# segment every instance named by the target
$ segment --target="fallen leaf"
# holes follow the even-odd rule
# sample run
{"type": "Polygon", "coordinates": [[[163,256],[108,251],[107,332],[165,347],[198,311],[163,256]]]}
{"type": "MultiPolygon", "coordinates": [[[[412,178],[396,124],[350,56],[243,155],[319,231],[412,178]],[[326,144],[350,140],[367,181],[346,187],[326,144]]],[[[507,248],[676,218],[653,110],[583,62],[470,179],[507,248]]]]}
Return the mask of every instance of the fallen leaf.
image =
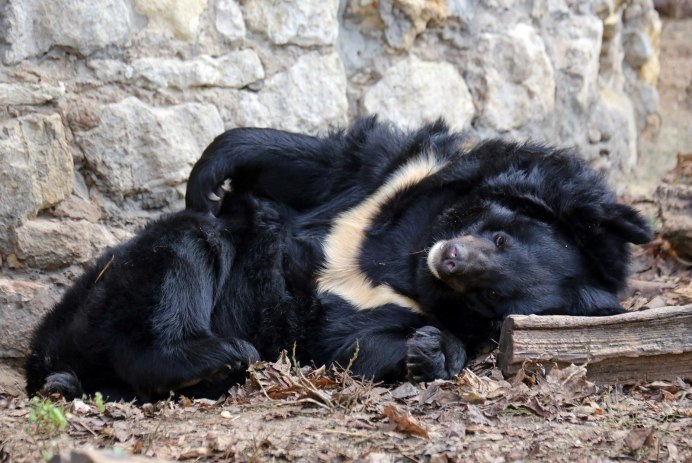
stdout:
{"type": "Polygon", "coordinates": [[[441,389],[441,383],[436,381],[427,385],[427,387],[421,391],[418,400],[421,404],[432,404],[441,389]]]}
{"type": "Polygon", "coordinates": [[[466,368],[463,375],[457,378],[457,383],[459,390],[462,399],[468,402],[483,402],[487,400],[506,396],[511,386],[507,381],[500,381],[494,380],[488,377],[481,377],[466,368]]]}
{"type": "Polygon", "coordinates": [[[576,399],[584,398],[596,393],[597,389],[594,383],[588,381],[586,367],[572,364],[564,368],[552,368],[546,376],[546,382],[544,387],[544,391],[552,396],[552,398],[560,403],[568,403],[576,399]]]}
{"type": "Polygon", "coordinates": [[[637,451],[646,445],[650,445],[653,434],[654,429],[650,427],[645,428],[635,428],[630,431],[624,440],[624,444],[629,451],[633,452],[637,451]]]}
{"type": "Polygon", "coordinates": [[[234,446],[237,441],[235,437],[226,433],[209,432],[205,438],[206,445],[209,450],[217,452],[222,452],[228,454],[233,452],[234,446]]]}
{"type": "Polygon", "coordinates": [[[401,400],[413,397],[419,395],[420,391],[417,387],[407,381],[399,386],[391,392],[393,398],[401,400]]]}
{"type": "Polygon", "coordinates": [[[401,412],[394,405],[389,405],[384,408],[383,414],[389,419],[391,423],[395,424],[395,429],[400,432],[407,434],[415,435],[427,439],[429,439],[428,431],[418,423],[416,419],[401,412]]]}
{"type": "MultiPolygon", "coordinates": [[[[142,463],[152,462],[152,459],[136,456],[124,455],[114,451],[106,451],[94,449],[73,449],[68,452],[62,453],[53,457],[50,461],[58,463],[71,463],[75,462],[86,463],[115,463],[119,462],[142,463]]],[[[164,460],[156,460],[157,462],[166,463],[164,460]]]]}
{"type": "Polygon", "coordinates": [[[196,447],[194,448],[186,448],[178,455],[178,459],[189,459],[202,458],[207,456],[210,452],[204,447],[196,447]]]}
{"type": "Polygon", "coordinates": [[[664,390],[670,393],[675,393],[680,390],[680,386],[666,381],[656,381],[646,385],[647,388],[658,389],[664,390]]]}
{"type": "Polygon", "coordinates": [[[356,418],[348,421],[345,427],[352,429],[366,429],[371,430],[376,427],[366,419],[368,418],[356,418]]]}
{"type": "Polygon", "coordinates": [[[131,448],[132,453],[137,454],[142,454],[145,450],[145,444],[142,438],[136,437],[133,444],[131,448]]]}
{"type": "Polygon", "coordinates": [[[110,402],[106,404],[106,415],[107,415],[115,419],[139,419],[144,416],[142,410],[138,407],[134,406],[129,403],[114,402],[110,402]]]}
{"type": "Polygon", "coordinates": [[[467,404],[467,418],[470,423],[492,427],[494,423],[494,421],[485,416],[479,407],[471,404],[467,404]]]}
{"type": "Polygon", "coordinates": [[[679,287],[674,290],[673,293],[681,298],[682,302],[679,304],[685,303],[689,303],[692,299],[692,281],[688,285],[679,287]]]}
{"type": "Polygon", "coordinates": [[[124,421],[118,421],[113,423],[113,436],[120,442],[124,442],[128,440],[132,435],[130,428],[130,424],[124,421]]]}
{"type": "Polygon", "coordinates": [[[526,402],[523,406],[535,413],[537,415],[546,418],[552,415],[551,411],[543,407],[539,402],[536,397],[531,397],[528,402],[526,402]]]}
{"type": "Polygon", "coordinates": [[[661,294],[664,289],[671,289],[675,288],[675,285],[669,282],[652,281],[630,278],[628,281],[628,291],[633,294],[637,293],[642,297],[650,299],[661,294]]]}
{"type": "Polygon", "coordinates": [[[335,389],[341,385],[332,379],[325,376],[321,376],[314,379],[310,379],[311,384],[317,388],[322,389],[335,389]]]}
{"type": "Polygon", "coordinates": [[[538,440],[534,440],[529,446],[528,451],[528,455],[533,458],[534,458],[540,453],[541,449],[541,444],[538,440]]]}
{"type": "Polygon", "coordinates": [[[587,405],[579,405],[574,408],[574,414],[579,418],[583,420],[587,420],[590,416],[599,415],[603,413],[603,409],[597,405],[592,402],[587,405]]]}
{"type": "Polygon", "coordinates": [[[449,460],[446,454],[435,454],[430,456],[430,463],[447,463],[449,460]]]}
{"type": "Polygon", "coordinates": [[[466,434],[466,427],[463,423],[459,422],[452,422],[448,424],[446,433],[447,437],[461,437],[463,438],[466,434]]]}
{"type": "Polygon", "coordinates": [[[672,461],[678,461],[679,459],[679,451],[676,445],[672,443],[668,443],[667,446],[668,454],[671,462],[672,461]]]}
{"type": "Polygon", "coordinates": [[[71,405],[71,409],[74,414],[79,415],[83,415],[91,412],[91,407],[83,401],[80,399],[74,399],[71,405]]]}
{"type": "Polygon", "coordinates": [[[605,411],[600,405],[595,402],[591,401],[590,404],[593,409],[593,413],[597,415],[603,415],[605,411]]]}

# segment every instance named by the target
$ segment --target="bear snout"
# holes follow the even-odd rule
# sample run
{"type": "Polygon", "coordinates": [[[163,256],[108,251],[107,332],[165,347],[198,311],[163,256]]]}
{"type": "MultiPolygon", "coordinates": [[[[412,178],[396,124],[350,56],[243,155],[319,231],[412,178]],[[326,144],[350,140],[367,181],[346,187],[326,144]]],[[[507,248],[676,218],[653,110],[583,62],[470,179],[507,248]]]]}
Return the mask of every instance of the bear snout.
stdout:
{"type": "Polygon", "coordinates": [[[441,253],[442,253],[442,260],[439,266],[440,273],[448,275],[453,275],[462,270],[464,261],[468,258],[468,252],[465,246],[458,242],[450,242],[443,246],[441,253]]]}
{"type": "MultiPolygon", "coordinates": [[[[427,263],[430,271],[437,279],[449,282],[450,278],[461,277],[465,279],[482,274],[489,269],[492,255],[495,251],[495,247],[491,241],[470,235],[457,238],[439,241],[432,247],[428,255],[427,263]]],[[[467,281],[465,286],[472,281],[467,281]]]]}

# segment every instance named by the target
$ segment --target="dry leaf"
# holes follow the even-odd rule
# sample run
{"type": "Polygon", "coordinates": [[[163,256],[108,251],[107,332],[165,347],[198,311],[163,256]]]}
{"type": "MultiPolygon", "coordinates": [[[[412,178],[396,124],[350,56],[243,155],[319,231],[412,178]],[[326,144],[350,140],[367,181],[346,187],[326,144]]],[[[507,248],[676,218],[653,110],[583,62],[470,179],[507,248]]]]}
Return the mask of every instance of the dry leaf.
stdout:
{"type": "Polygon", "coordinates": [[[418,423],[416,419],[401,412],[393,405],[389,405],[384,408],[383,414],[389,419],[390,423],[394,424],[396,430],[405,434],[410,434],[429,439],[428,431],[418,423]]]}
{"type": "Polygon", "coordinates": [[[551,416],[554,413],[548,409],[547,409],[540,404],[536,397],[531,397],[524,405],[524,407],[535,413],[535,414],[544,418],[551,416]]]}
{"type": "Polygon", "coordinates": [[[178,455],[178,459],[182,460],[189,459],[193,459],[206,457],[209,453],[206,447],[197,447],[193,448],[186,448],[178,455]]]}
{"type": "Polygon", "coordinates": [[[653,433],[654,429],[650,427],[645,428],[635,428],[631,430],[624,440],[624,444],[629,451],[633,452],[637,451],[646,445],[650,445],[653,437],[653,433]]]}
{"type": "Polygon", "coordinates": [[[417,396],[420,392],[419,388],[408,382],[403,383],[391,392],[393,398],[401,400],[417,396]]]}
{"type": "Polygon", "coordinates": [[[493,399],[506,396],[511,386],[505,381],[497,381],[487,377],[480,377],[466,368],[463,375],[457,378],[457,384],[459,387],[459,391],[462,399],[468,402],[483,402],[489,399],[493,399]]]}
{"type": "Polygon", "coordinates": [[[479,407],[471,404],[467,404],[467,420],[471,423],[482,425],[490,427],[494,425],[494,420],[492,420],[485,415],[483,413],[479,407]]]}
{"type": "Polygon", "coordinates": [[[553,400],[559,403],[569,403],[577,399],[582,399],[598,392],[595,384],[587,380],[587,371],[585,367],[572,364],[565,368],[552,368],[545,377],[545,381],[538,380],[543,393],[550,396],[553,400]]]}
{"type": "Polygon", "coordinates": [[[227,454],[233,452],[235,443],[237,442],[237,438],[231,435],[225,433],[209,432],[205,438],[206,445],[209,450],[217,452],[222,452],[227,454]]]}
{"type": "Polygon", "coordinates": [[[130,424],[124,421],[118,421],[113,423],[113,436],[120,442],[126,442],[132,436],[130,424]]]}

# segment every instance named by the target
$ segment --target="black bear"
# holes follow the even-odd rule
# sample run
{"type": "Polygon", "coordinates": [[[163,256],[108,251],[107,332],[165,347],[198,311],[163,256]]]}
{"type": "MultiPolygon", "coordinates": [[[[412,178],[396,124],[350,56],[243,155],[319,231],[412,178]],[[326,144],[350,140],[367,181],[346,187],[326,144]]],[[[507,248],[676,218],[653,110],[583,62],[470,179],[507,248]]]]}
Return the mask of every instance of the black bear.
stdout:
{"type": "Polygon", "coordinates": [[[623,312],[616,295],[626,284],[630,243],[644,244],[652,238],[648,225],[633,208],[620,204],[605,182],[575,154],[538,145],[490,141],[463,152],[463,138],[439,122],[405,134],[372,118],[357,121],[348,132],[338,131],[322,138],[265,129],[235,129],[222,134],[209,146],[191,173],[186,196],[187,208],[214,213],[220,198],[228,195],[220,186],[230,180],[232,194],[248,192],[292,208],[302,239],[310,243],[316,260],[305,266],[317,283],[317,300],[323,317],[315,334],[319,347],[311,356],[316,362],[346,362],[358,350],[353,369],[357,374],[382,380],[450,378],[461,370],[467,358],[466,350],[494,335],[501,321],[509,314],[609,315],[623,312]]]}
{"type": "Polygon", "coordinates": [[[222,134],[209,146],[191,173],[186,198],[188,209],[150,225],[133,240],[106,254],[81,278],[37,328],[27,366],[27,392],[61,392],[68,397],[100,391],[112,398],[135,396],[147,400],[174,391],[193,396],[216,396],[241,378],[246,364],[259,357],[269,358],[296,343],[301,362],[346,363],[357,353],[352,368],[360,376],[387,381],[449,378],[462,370],[469,349],[493,336],[498,323],[511,313],[601,315],[621,312],[616,293],[625,285],[630,243],[646,243],[651,237],[646,223],[633,209],[619,203],[600,177],[573,154],[540,146],[490,141],[465,152],[461,148],[463,139],[439,122],[406,134],[370,118],[358,122],[348,130],[317,137],[266,129],[235,129],[222,134]]]}
{"type": "Polygon", "coordinates": [[[296,341],[300,330],[308,326],[309,305],[300,298],[309,292],[298,287],[305,279],[298,265],[292,264],[285,246],[290,229],[277,208],[250,197],[237,198],[222,209],[221,218],[189,211],[168,215],[148,225],[129,241],[105,253],[78,279],[52,311],[47,314],[33,333],[31,352],[25,366],[28,394],[57,392],[69,399],[99,391],[111,400],[139,398],[144,401],[167,397],[170,391],[197,397],[219,397],[233,384],[244,380],[248,363],[265,356],[275,356],[294,330],[296,341]],[[304,324],[282,316],[284,312],[306,316],[304,324]],[[272,348],[270,339],[278,339],[276,332],[282,332],[281,347],[272,348]],[[272,327],[269,331],[255,327],[272,327]],[[256,345],[270,350],[257,350],[256,345]]]}

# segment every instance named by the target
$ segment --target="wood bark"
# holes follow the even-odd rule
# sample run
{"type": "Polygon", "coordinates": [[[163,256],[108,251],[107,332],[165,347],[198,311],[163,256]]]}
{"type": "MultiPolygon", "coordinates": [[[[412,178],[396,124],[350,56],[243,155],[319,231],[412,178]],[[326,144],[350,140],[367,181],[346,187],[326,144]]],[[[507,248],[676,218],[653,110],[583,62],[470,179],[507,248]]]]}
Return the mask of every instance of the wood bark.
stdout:
{"type": "Polygon", "coordinates": [[[564,366],[571,364],[586,365],[589,379],[597,383],[606,384],[644,382],[659,380],[692,379],[692,305],[676,307],[666,307],[606,317],[550,316],[510,316],[503,324],[500,340],[499,365],[506,377],[516,373],[526,360],[538,361],[547,366],[555,365],[564,366]]]}

